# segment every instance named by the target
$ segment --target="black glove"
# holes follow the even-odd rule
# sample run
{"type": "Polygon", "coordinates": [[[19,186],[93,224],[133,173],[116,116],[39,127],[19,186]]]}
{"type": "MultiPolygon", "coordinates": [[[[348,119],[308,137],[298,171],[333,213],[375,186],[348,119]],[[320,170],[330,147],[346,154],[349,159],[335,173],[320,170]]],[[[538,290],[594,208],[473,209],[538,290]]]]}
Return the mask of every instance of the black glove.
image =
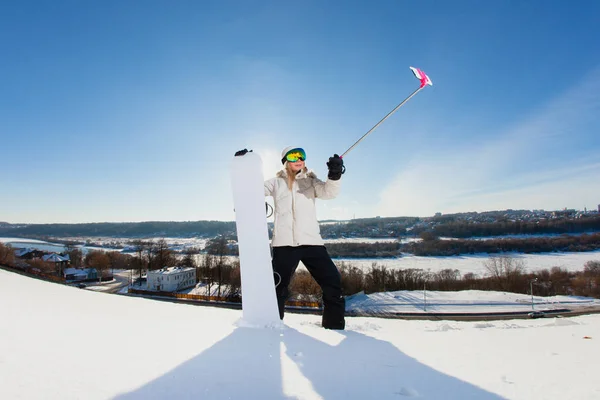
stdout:
{"type": "Polygon", "coordinates": [[[345,172],[345,168],[343,163],[343,159],[338,155],[334,153],[333,157],[330,157],[327,163],[328,171],[328,178],[331,180],[338,180],[342,177],[340,176],[345,172]]]}
{"type": "Polygon", "coordinates": [[[240,150],[236,152],[234,156],[242,156],[249,152],[252,152],[252,150],[242,149],[244,150],[240,150]]]}

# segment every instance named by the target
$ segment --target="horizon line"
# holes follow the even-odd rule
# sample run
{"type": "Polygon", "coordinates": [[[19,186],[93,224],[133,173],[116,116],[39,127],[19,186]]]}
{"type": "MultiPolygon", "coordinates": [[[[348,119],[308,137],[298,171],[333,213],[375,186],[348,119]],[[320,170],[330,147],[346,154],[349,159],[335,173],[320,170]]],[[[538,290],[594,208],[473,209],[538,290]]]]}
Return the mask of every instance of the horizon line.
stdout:
{"type": "MultiPolygon", "coordinates": [[[[399,216],[378,216],[344,219],[327,219],[319,220],[318,223],[327,222],[345,222],[357,220],[374,219],[412,218],[432,218],[438,216],[445,216],[465,214],[480,214],[498,212],[516,212],[520,211],[533,212],[560,212],[569,211],[573,212],[600,213],[600,203],[598,209],[592,208],[593,209],[584,208],[584,210],[580,210],[573,208],[567,208],[551,210],[539,209],[511,209],[476,211],[468,211],[449,213],[436,213],[430,216],[413,216],[409,215],[399,216]]],[[[44,223],[32,222],[28,222],[13,223],[5,221],[0,221],[0,225],[72,225],[95,224],[130,224],[153,223],[193,223],[202,222],[235,223],[235,220],[223,220],[202,219],[198,220],[155,220],[133,221],[110,221],[70,222],[50,222],[44,223]]]]}

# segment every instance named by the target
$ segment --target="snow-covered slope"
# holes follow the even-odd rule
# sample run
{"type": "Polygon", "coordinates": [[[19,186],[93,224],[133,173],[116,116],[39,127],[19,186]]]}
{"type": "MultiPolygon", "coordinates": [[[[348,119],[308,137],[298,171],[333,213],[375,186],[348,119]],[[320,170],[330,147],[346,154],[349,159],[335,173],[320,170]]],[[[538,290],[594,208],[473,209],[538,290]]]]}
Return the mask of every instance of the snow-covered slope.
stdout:
{"type": "Polygon", "coordinates": [[[347,310],[351,313],[364,313],[385,315],[398,313],[414,315],[437,314],[450,314],[457,313],[462,314],[485,313],[528,313],[534,311],[554,311],[567,309],[577,311],[593,308],[600,309],[600,300],[586,297],[560,295],[545,297],[522,294],[503,292],[472,290],[467,290],[455,292],[445,291],[401,291],[374,293],[370,294],[359,293],[348,297],[346,302],[347,310]]]}
{"type": "Polygon", "coordinates": [[[241,328],[236,326],[242,311],[184,305],[100,293],[44,282],[0,270],[0,398],[7,399],[282,399],[399,399],[412,397],[430,399],[600,399],[597,369],[600,352],[600,315],[565,319],[516,320],[495,322],[406,321],[371,318],[348,318],[348,330],[342,332],[322,330],[317,316],[288,314],[282,330],[241,328]]]}

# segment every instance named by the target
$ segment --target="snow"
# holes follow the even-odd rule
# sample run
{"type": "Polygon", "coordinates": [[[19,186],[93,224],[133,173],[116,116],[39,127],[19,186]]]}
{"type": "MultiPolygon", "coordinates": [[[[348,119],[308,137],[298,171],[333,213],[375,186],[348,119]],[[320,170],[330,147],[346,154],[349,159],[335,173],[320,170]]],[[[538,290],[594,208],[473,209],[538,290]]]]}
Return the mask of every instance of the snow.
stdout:
{"type": "Polygon", "coordinates": [[[346,307],[348,311],[353,312],[369,311],[384,315],[397,313],[404,314],[418,314],[425,315],[429,313],[442,314],[451,314],[460,313],[464,314],[483,313],[507,313],[541,311],[554,311],[567,309],[578,310],[594,307],[600,308],[600,300],[591,298],[572,296],[552,296],[546,297],[512,293],[474,290],[467,290],[458,292],[438,291],[402,291],[367,294],[361,293],[348,297],[346,307]]]}
{"type": "MultiPolygon", "coordinates": [[[[197,283],[195,287],[180,290],[178,293],[189,294],[194,295],[215,296],[219,296],[219,288],[218,284],[214,283],[210,286],[205,283],[197,283]]],[[[231,286],[225,284],[221,286],[220,294],[225,296],[231,292],[231,286]]]]}
{"type": "MultiPolygon", "coordinates": [[[[338,266],[343,262],[358,267],[365,271],[369,270],[373,263],[392,269],[421,269],[436,272],[446,269],[459,270],[461,274],[472,273],[482,276],[486,274],[484,263],[492,256],[509,256],[522,260],[527,271],[533,272],[539,270],[560,267],[570,271],[582,271],[587,261],[600,260],[600,250],[585,252],[559,252],[530,254],[516,253],[505,253],[489,254],[485,253],[456,256],[435,256],[427,257],[404,254],[398,258],[379,258],[365,259],[345,258],[333,259],[338,266]]],[[[65,250],[61,245],[27,239],[17,238],[0,237],[0,242],[11,243],[16,247],[17,243],[22,244],[27,243],[27,247],[38,248],[42,250],[59,251],[65,250]],[[45,249],[44,245],[53,246],[45,249]]],[[[203,248],[206,240],[198,238],[181,239],[177,238],[166,238],[170,246],[178,246],[203,248]]],[[[329,242],[384,242],[386,239],[360,238],[348,238],[325,241],[329,242]]],[[[95,250],[114,251],[106,248],[85,246],[82,251],[95,250]]],[[[226,256],[227,261],[229,262],[239,259],[236,257],[226,256]]],[[[205,255],[199,254],[196,259],[199,263],[205,255]]],[[[113,238],[110,240],[126,240],[113,238]]]]}
{"type": "Polygon", "coordinates": [[[392,269],[421,269],[436,272],[446,269],[459,270],[462,275],[471,272],[483,276],[486,272],[484,264],[490,257],[507,256],[523,261],[526,270],[531,272],[554,267],[560,267],[570,271],[582,271],[586,262],[593,260],[600,260],[600,251],[592,251],[588,252],[562,252],[529,254],[515,253],[503,253],[491,254],[483,253],[471,255],[451,256],[433,256],[429,257],[408,255],[399,258],[389,259],[334,259],[338,266],[342,261],[368,271],[373,263],[392,269]]]}
{"type": "MultiPolygon", "coordinates": [[[[398,241],[398,238],[362,238],[358,237],[356,238],[348,238],[328,239],[324,239],[324,243],[393,243],[398,241]]],[[[411,240],[407,239],[403,239],[402,242],[403,243],[420,240],[421,239],[415,239],[411,240]]]]}
{"type": "MultiPolygon", "coordinates": [[[[40,240],[25,238],[4,237],[0,237],[0,243],[11,246],[15,248],[31,248],[42,251],[57,252],[61,252],[65,251],[65,246],[61,244],[44,241],[40,240]]],[[[116,251],[113,249],[82,245],[76,245],[75,247],[80,249],[85,254],[90,251],[94,250],[111,251],[116,251]]]]}
{"type": "MultiPolygon", "coordinates": [[[[209,239],[196,237],[190,238],[164,237],[136,238],[114,237],[76,236],[70,237],[61,237],[62,240],[81,243],[87,243],[88,239],[94,245],[75,245],[79,248],[87,248],[97,250],[111,251],[110,245],[116,243],[122,246],[127,246],[128,243],[138,239],[145,241],[151,241],[155,242],[161,239],[164,240],[171,249],[179,251],[183,251],[190,248],[204,248],[209,239]]],[[[11,237],[0,237],[0,243],[11,244],[15,247],[18,247],[27,244],[31,246],[36,246],[52,247],[53,251],[60,251],[64,250],[64,246],[60,244],[35,239],[11,237]]],[[[127,248],[131,250],[131,245],[127,248]]]]}
{"type": "MultiPolygon", "coordinates": [[[[586,262],[593,260],[600,260],[600,251],[591,251],[587,252],[562,252],[527,254],[517,253],[504,253],[492,254],[482,253],[473,255],[424,257],[405,254],[398,258],[385,258],[361,259],[347,258],[333,259],[338,266],[343,262],[358,267],[365,271],[369,270],[373,263],[392,269],[421,269],[436,272],[446,269],[459,270],[461,274],[472,273],[482,276],[486,273],[484,264],[490,257],[503,255],[513,257],[523,261],[526,269],[531,272],[554,267],[560,267],[570,271],[582,271],[586,262]]],[[[167,242],[174,247],[183,244],[187,247],[203,247],[207,239],[182,239],[168,238],[167,242]]],[[[28,247],[37,248],[49,243],[40,241],[33,241],[29,239],[9,238],[0,237],[0,242],[12,243],[15,247],[17,242],[27,241],[28,247]],[[34,242],[39,244],[34,246],[34,242]]],[[[343,239],[331,240],[331,242],[367,242],[386,241],[382,239],[353,238],[351,239],[343,239]]],[[[109,249],[85,246],[81,249],[85,252],[92,250],[112,251],[109,249]]],[[[235,261],[237,257],[225,256],[228,262],[235,261]]],[[[199,262],[205,256],[201,254],[195,258],[199,262]]],[[[54,248],[50,251],[63,251],[54,248]]],[[[61,246],[55,244],[51,246],[61,246]]]]}
{"type": "Polygon", "coordinates": [[[69,258],[60,256],[54,253],[53,254],[49,254],[45,255],[42,257],[43,261],[50,262],[62,262],[69,261],[69,258]]]}
{"type": "Polygon", "coordinates": [[[0,237],[0,243],[9,243],[13,242],[18,243],[26,243],[43,244],[47,244],[48,242],[40,240],[26,238],[8,237],[0,237]]]}
{"type": "MultiPolygon", "coordinates": [[[[434,399],[600,399],[600,385],[596,377],[600,348],[597,344],[600,329],[600,315],[558,318],[476,322],[428,321],[348,317],[346,331],[330,331],[320,328],[318,315],[286,314],[285,327],[278,329],[239,327],[241,311],[156,301],[142,298],[105,294],[42,281],[0,270],[0,303],[12,305],[0,308],[0,399],[169,399],[173,398],[234,399],[248,398],[273,399],[394,399],[411,398],[434,399]]],[[[477,299],[482,292],[463,293],[461,301],[477,299]]]]}
{"type": "Polygon", "coordinates": [[[60,252],[64,251],[64,246],[60,244],[53,243],[36,240],[32,239],[4,238],[0,238],[0,243],[3,243],[7,245],[10,245],[15,248],[29,248],[36,249],[41,251],[60,252]]]}
{"type": "Polygon", "coordinates": [[[167,267],[169,268],[165,268],[158,270],[149,271],[149,273],[159,275],[174,275],[179,274],[183,272],[195,271],[195,269],[193,268],[177,267],[167,267]]]}

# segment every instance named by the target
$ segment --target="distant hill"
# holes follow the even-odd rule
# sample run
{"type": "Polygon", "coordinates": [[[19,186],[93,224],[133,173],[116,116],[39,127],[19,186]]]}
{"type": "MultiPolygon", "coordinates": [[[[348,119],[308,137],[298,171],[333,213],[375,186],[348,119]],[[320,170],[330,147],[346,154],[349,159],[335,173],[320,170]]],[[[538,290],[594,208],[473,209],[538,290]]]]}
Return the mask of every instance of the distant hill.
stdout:
{"type": "Polygon", "coordinates": [[[133,238],[140,237],[188,237],[201,236],[212,237],[222,234],[230,234],[235,232],[235,222],[210,221],[176,222],[150,221],[149,222],[103,223],[59,224],[0,225],[0,235],[21,236],[44,236],[61,237],[84,236],[123,237],[129,237],[133,238]]]}
{"type": "MultiPolygon", "coordinates": [[[[573,210],[551,211],[506,210],[476,213],[477,212],[438,215],[431,217],[382,217],[364,218],[341,221],[329,220],[320,221],[321,234],[325,239],[346,238],[381,238],[418,237],[425,234],[434,237],[446,237],[463,238],[511,235],[566,234],[600,232],[600,215],[596,212],[583,213],[573,210]]],[[[0,236],[15,236],[41,238],[48,237],[95,237],[93,236],[128,238],[171,237],[214,237],[220,235],[234,237],[236,233],[235,221],[204,221],[149,221],[145,222],[58,224],[11,224],[0,221],[0,236]]]]}

